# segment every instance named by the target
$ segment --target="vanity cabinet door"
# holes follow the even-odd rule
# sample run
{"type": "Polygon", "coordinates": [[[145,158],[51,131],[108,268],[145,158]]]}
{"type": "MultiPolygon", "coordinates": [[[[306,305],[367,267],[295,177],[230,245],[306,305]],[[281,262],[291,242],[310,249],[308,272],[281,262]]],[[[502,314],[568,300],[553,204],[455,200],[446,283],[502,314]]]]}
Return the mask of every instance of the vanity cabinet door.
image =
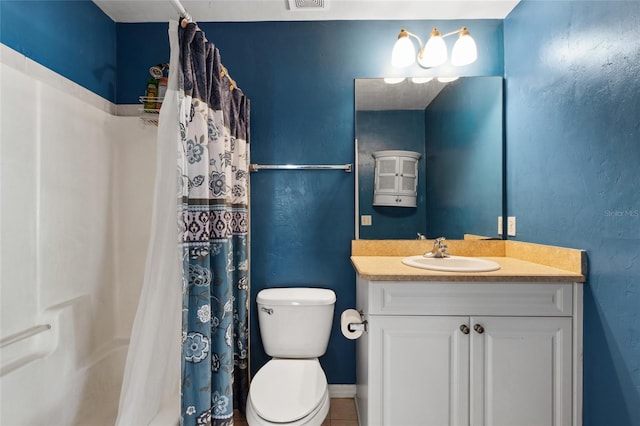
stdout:
{"type": "Polygon", "coordinates": [[[510,426],[571,425],[572,419],[572,319],[559,317],[470,317],[471,333],[470,357],[471,363],[471,426],[510,426]]]}
{"type": "Polygon", "coordinates": [[[371,371],[376,373],[371,375],[369,384],[372,393],[371,410],[367,425],[439,425],[465,425],[469,423],[469,317],[435,317],[370,316],[369,321],[370,329],[371,371]]]}
{"type": "Polygon", "coordinates": [[[399,174],[398,181],[398,192],[400,195],[417,196],[417,185],[418,163],[418,159],[407,157],[398,157],[398,170],[399,174]]]}
{"type": "Polygon", "coordinates": [[[375,168],[375,185],[374,189],[376,193],[394,195],[398,193],[398,165],[399,157],[395,156],[385,156],[376,159],[375,168]]]}

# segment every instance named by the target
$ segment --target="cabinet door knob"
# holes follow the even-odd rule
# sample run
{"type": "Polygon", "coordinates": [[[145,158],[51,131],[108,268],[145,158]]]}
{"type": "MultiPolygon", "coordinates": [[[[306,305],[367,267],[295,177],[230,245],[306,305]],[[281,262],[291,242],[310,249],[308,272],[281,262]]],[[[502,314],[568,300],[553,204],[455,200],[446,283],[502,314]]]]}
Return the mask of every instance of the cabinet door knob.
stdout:
{"type": "Polygon", "coordinates": [[[461,324],[459,328],[462,333],[466,335],[467,334],[469,334],[470,330],[468,326],[465,324],[461,324]]]}
{"type": "Polygon", "coordinates": [[[475,326],[474,324],[474,330],[479,334],[480,334],[484,333],[484,329],[480,324],[476,324],[475,326]]]}

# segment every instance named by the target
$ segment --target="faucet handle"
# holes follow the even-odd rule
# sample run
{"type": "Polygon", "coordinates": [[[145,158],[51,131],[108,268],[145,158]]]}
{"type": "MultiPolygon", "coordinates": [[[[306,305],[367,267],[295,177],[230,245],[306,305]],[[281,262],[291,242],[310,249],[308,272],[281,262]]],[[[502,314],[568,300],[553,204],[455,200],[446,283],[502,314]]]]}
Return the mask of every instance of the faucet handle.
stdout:
{"type": "Polygon", "coordinates": [[[440,238],[436,238],[434,242],[434,248],[442,249],[446,249],[447,247],[447,245],[443,243],[447,240],[443,237],[438,237],[440,238]]]}
{"type": "Polygon", "coordinates": [[[434,240],[433,247],[432,251],[424,254],[425,257],[433,257],[437,258],[450,257],[449,253],[446,253],[446,249],[449,247],[445,244],[444,245],[445,237],[439,237],[434,240]]]}
{"type": "Polygon", "coordinates": [[[443,237],[441,237],[436,239],[434,243],[434,251],[438,251],[438,257],[450,257],[450,255],[445,250],[449,247],[443,243],[447,240],[443,237]]]}

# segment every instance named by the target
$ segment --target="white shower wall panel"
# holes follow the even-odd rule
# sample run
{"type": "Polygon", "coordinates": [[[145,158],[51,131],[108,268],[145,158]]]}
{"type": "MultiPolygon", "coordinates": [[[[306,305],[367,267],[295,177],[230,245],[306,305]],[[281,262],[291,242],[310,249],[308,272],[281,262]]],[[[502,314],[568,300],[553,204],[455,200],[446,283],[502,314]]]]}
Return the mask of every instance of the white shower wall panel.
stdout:
{"type": "Polygon", "coordinates": [[[105,407],[113,417],[118,395],[127,343],[141,287],[148,239],[155,166],[155,141],[157,130],[134,117],[116,117],[114,105],[0,44],[0,249],[0,336],[4,338],[39,324],[52,324],[50,330],[1,349],[0,400],[0,424],[88,424],[81,419],[105,407]]]}
{"type": "Polygon", "coordinates": [[[115,116],[114,121],[114,152],[115,230],[116,292],[116,336],[129,338],[142,286],[146,256],[150,234],[151,214],[156,168],[156,149],[157,127],[144,123],[137,117],[123,117],[115,116]]]}
{"type": "Polygon", "coordinates": [[[2,157],[12,164],[7,171],[3,169],[2,213],[3,219],[3,244],[12,244],[3,250],[3,336],[11,332],[4,329],[6,323],[13,332],[34,325],[38,312],[84,295],[91,294],[92,314],[97,321],[86,321],[95,325],[94,334],[113,335],[113,330],[107,330],[113,323],[113,291],[111,235],[111,173],[112,165],[110,125],[112,118],[110,114],[16,70],[3,66],[2,73],[2,157]],[[7,254],[20,260],[8,263],[7,254]]]}
{"type": "Polygon", "coordinates": [[[36,266],[37,237],[36,233],[38,197],[37,191],[38,183],[37,163],[39,158],[36,145],[37,129],[33,124],[33,113],[24,113],[33,108],[37,90],[32,81],[21,72],[0,63],[0,121],[0,194],[1,198],[0,225],[0,284],[1,288],[0,307],[0,325],[3,336],[9,335],[31,326],[38,313],[37,275],[36,266]]]}
{"type": "Polygon", "coordinates": [[[91,295],[88,316],[78,326],[87,337],[84,341],[94,349],[113,335],[114,301],[115,293],[113,271],[112,180],[113,161],[112,154],[111,115],[57,89],[39,84],[39,99],[34,103],[39,106],[37,113],[39,130],[40,176],[38,219],[39,239],[38,248],[39,282],[38,291],[42,308],[54,306],[85,294],[91,295]]]}

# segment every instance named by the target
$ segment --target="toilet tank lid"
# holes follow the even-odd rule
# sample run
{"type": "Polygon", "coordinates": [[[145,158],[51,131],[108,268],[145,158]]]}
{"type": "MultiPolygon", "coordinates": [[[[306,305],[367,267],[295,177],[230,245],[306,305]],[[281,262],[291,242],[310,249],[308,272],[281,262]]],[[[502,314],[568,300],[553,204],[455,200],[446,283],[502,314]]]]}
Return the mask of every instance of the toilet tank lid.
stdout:
{"type": "Polygon", "coordinates": [[[258,304],[275,305],[285,305],[292,306],[301,305],[310,306],[329,305],[335,303],[336,299],[335,293],[331,289],[315,288],[270,288],[261,290],[257,295],[256,300],[258,304]]]}

